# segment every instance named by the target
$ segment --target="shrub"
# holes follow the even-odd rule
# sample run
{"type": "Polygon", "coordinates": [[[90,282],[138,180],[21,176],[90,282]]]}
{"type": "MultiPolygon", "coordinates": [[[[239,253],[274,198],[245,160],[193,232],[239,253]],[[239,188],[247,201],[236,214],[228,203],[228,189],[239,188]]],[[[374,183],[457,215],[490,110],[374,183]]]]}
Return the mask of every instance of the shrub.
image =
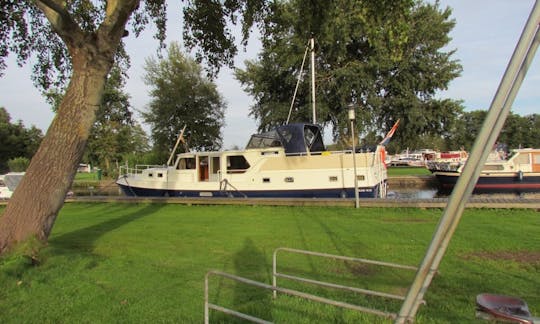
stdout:
{"type": "Polygon", "coordinates": [[[19,157],[8,160],[8,166],[10,171],[13,172],[24,172],[28,168],[30,161],[28,158],[24,157],[19,157]]]}

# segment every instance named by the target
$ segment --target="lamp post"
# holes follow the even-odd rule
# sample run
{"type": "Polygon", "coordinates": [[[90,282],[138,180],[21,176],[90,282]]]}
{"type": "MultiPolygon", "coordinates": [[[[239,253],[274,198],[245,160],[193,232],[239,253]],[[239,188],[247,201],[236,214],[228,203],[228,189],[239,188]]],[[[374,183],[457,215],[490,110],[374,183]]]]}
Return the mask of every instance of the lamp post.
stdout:
{"type": "Polygon", "coordinates": [[[353,104],[348,105],[348,116],[350,121],[351,127],[350,126],[351,131],[352,149],[353,168],[354,168],[353,172],[354,176],[353,182],[354,186],[355,200],[355,208],[359,208],[359,195],[357,185],[357,172],[356,163],[355,150],[356,152],[355,145],[355,132],[354,128],[355,114],[355,109],[353,104]]]}

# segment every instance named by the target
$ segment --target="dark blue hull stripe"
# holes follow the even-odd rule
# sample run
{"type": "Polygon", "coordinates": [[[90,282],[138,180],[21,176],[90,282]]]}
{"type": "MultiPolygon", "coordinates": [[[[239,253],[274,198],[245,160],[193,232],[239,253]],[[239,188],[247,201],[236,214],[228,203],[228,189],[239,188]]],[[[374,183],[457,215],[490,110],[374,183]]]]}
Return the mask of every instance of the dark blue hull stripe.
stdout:
{"type": "MultiPolygon", "coordinates": [[[[524,176],[520,178],[517,174],[516,176],[494,177],[480,177],[475,186],[474,193],[523,193],[540,192],[540,176],[524,176]]],[[[442,190],[451,191],[457,182],[459,175],[436,174],[437,179],[442,190]]]]}
{"type": "MultiPolygon", "coordinates": [[[[240,192],[234,191],[211,191],[189,190],[173,190],[153,189],[132,187],[132,186],[119,185],[125,195],[129,196],[148,197],[161,197],[165,196],[174,197],[244,197],[244,196],[256,198],[354,198],[354,189],[350,188],[301,190],[251,191],[244,191],[240,192]]],[[[374,198],[379,197],[379,185],[372,188],[359,188],[359,196],[362,198],[374,198]]]]}

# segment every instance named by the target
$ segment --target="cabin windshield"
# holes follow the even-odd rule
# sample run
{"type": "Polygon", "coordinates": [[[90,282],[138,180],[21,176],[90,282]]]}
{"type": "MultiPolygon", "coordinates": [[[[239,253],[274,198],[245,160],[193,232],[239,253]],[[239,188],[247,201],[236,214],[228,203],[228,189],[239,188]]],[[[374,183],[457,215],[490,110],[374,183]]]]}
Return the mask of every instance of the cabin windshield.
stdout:
{"type": "Polygon", "coordinates": [[[246,148],[249,149],[257,149],[264,148],[281,147],[282,145],[276,130],[271,131],[259,134],[253,134],[246,148]]]}
{"type": "Polygon", "coordinates": [[[321,152],[325,150],[324,144],[322,140],[322,137],[320,133],[320,128],[312,126],[306,125],[304,128],[304,137],[306,144],[309,149],[310,152],[321,152]]]}
{"type": "Polygon", "coordinates": [[[321,132],[321,128],[317,125],[311,124],[289,124],[285,125],[279,126],[274,130],[259,134],[253,134],[245,149],[253,149],[283,147],[286,154],[300,154],[310,152],[321,152],[325,150],[321,132]]]}
{"type": "Polygon", "coordinates": [[[195,157],[180,157],[177,164],[177,169],[180,170],[192,170],[196,168],[196,164],[195,157]]]}

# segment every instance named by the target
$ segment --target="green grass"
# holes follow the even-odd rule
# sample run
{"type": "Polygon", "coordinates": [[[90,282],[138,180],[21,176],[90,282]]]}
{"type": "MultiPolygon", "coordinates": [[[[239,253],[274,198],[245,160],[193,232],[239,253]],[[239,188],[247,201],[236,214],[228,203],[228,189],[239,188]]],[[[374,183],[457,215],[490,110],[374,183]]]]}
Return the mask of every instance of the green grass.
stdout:
{"type": "Polygon", "coordinates": [[[431,175],[431,173],[427,168],[423,167],[388,167],[388,176],[416,176],[427,175],[431,175]]]}
{"type": "Polygon", "coordinates": [[[89,181],[98,180],[98,177],[97,172],[77,172],[74,180],[77,181],[89,181]]]}
{"type": "MultiPolygon", "coordinates": [[[[414,265],[419,265],[442,212],[437,210],[365,208],[276,207],[91,204],[66,204],[60,213],[39,266],[25,268],[12,266],[13,261],[3,260],[0,266],[0,323],[201,323],[203,319],[203,296],[204,274],[211,269],[221,270],[271,284],[272,252],[281,246],[414,265]]],[[[437,274],[425,297],[427,304],[419,309],[416,323],[475,323],[474,302],[476,294],[487,292],[519,296],[527,301],[532,312],[540,315],[540,213],[530,210],[498,210],[472,209],[466,211],[437,274]]],[[[387,323],[379,318],[281,295],[273,301],[269,292],[214,277],[210,281],[211,302],[255,315],[279,323],[387,323]]],[[[279,253],[279,268],[282,272],[394,293],[404,293],[415,273],[335,261],[331,262],[319,258],[279,253]]],[[[399,303],[314,287],[281,279],[279,285],[341,300],[398,312],[399,303]]],[[[211,323],[241,322],[212,310],[211,323]]]]}

